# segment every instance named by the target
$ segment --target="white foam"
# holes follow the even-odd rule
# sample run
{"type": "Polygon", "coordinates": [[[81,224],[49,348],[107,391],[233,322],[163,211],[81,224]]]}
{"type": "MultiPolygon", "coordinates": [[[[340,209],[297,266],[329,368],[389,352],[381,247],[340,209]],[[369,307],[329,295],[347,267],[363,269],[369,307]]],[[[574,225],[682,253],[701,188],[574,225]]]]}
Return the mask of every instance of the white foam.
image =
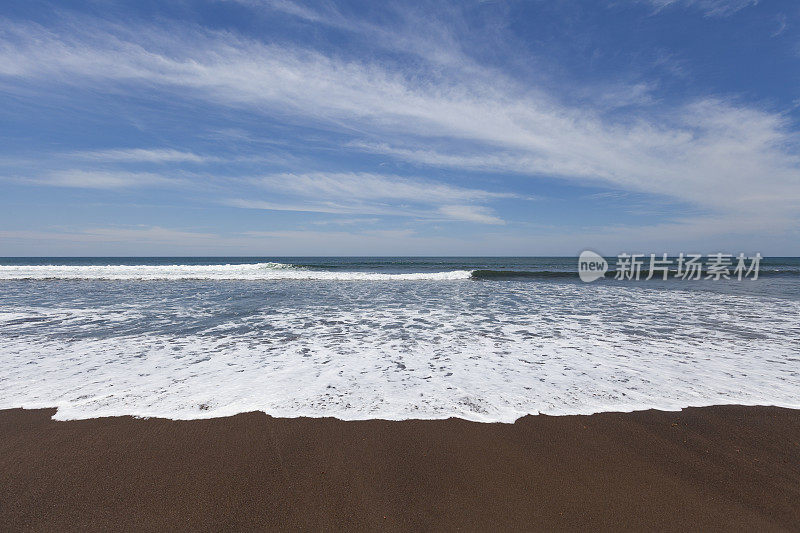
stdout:
{"type": "Polygon", "coordinates": [[[310,280],[377,281],[442,280],[457,280],[470,278],[472,272],[467,270],[441,272],[391,273],[348,271],[333,271],[306,269],[289,264],[271,262],[267,263],[211,265],[29,265],[0,265],[0,280],[35,280],[58,279],[107,280],[310,280]]]}
{"type": "MultiPolygon", "coordinates": [[[[395,284],[351,300],[345,305],[320,304],[302,309],[290,302],[185,335],[148,332],[106,336],[59,336],[35,322],[6,322],[0,333],[0,407],[58,407],[57,419],[121,415],[183,419],[214,417],[256,410],[276,416],[330,416],[346,419],[464,418],[469,420],[510,422],[528,413],[556,415],[724,404],[769,404],[800,409],[800,303],[792,301],[681,291],[659,291],[636,286],[587,286],[536,283],[515,285],[463,284],[455,291],[437,288],[403,299],[398,295],[408,293],[395,284]]],[[[91,317],[103,317],[108,308],[74,310],[35,308],[38,317],[72,317],[64,329],[93,332],[91,317]]],[[[143,321],[133,308],[116,317],[133,327],[143,321]]],[[[163,321],[178,319],[164,313],[163,321]]],[[[180,312],[191,315],[192,307],[180,312]]]]}

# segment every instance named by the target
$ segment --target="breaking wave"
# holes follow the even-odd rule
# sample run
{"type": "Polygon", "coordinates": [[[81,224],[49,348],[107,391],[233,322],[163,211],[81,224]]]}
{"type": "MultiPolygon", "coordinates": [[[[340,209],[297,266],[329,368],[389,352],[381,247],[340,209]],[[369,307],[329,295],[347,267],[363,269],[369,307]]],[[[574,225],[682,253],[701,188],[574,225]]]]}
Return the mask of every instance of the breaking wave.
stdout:
{"type": "Polygon", "coordinates": [[[5,280],[165,280],[349,280],[359,281],[448,280],[469,279],[473,272],[469,270],[458,270],[442,272],[427,272],[393,273],[377,272],[317,270],[298,265],[283,263],[268,262],[266,263],[203,265],[10,265],[0,265],[0,279],[5,280]]]}

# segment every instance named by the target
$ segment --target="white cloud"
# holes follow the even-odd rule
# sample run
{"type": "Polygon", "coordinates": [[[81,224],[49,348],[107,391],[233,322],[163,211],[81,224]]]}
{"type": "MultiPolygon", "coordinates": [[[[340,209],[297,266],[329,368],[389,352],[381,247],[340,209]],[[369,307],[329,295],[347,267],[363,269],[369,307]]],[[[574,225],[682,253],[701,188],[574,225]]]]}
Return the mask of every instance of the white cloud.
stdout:
{"type": "Polygon", "coordinates": [[[409,250],[418,254],[429,253],[454,253],[453,243],[449,239],[419,236],[409,229],[386,230],[332,231],[284,230],[262,231],[244,231],[232,234],[201,232],[157,226],[136,226],[132,227],[108,227],[78,228],[44,231],[18,230],[0,230],[0,253],[7,256],[25,256],[44,247],[52,254],[73,255],[78,252],[90,255],[176,255],[208,255],[219,254],[221,250],[232,255],[305,255],[311,250],[323,255],[368,255],[374,253],[389,255],[397,254],[399,250],[409,250]]]}
{"type": "Polygon", "coordinates": [[[501,225],[506,223],[503,220],[493,215],[491,210],[481,206],[459,205],[447,205],[439,208],[438,212],[450,218],[458,220],[486,224],[501,225]]]}
{"type": "Polygon", "coordinates": [[[302,203],[290,203],[238,198],[233,198],[222,201],[223,205],[248,209],[256,209],[276,211],[310,212],[334,214],[369,214],[392,215],[399,215],[404,213],[404,211],[360,205],[342,205],[329,202],[322,202],[310,201],[302,203]]]}
{"type": "Polygon", "coordinates": [[[265,189],[291,197],[286,201],[247,199],[232,199],[225,203],[236,207],[288,211],[300,211],[341,214],[380,215],[404,216],[425,219],[438,219],[474,222],[489,224],[504,224],[503,220],[493,214],[490,208],[478,205],[461,205],[453,203],[483,201],[500,198],[514,198],[514,194],[496,192],[452,186],[420,179],[412,179],[398,176],[367,173],[314,173],[298,174],[284,173],[251,180],[265,189]]]}
{"type": "Polygon", "coordinates": [[[75,228],[49,231],[18,230],[0,229],[0,255],[9,256],[37,255],[45,247],[50,255],[73,255],[80,253],[91,255],[211,255],[225,253],[232,255],[305,255],[311,253],[325,255],[574,255],[585,249],[593,249],[610,256],[623,252],[645,253],[714,252],[778,255],[788,253],[794,255],[800,254],[800,234],[795,230],[794,244],[788,247],[778,236],[783,226],[763,219],[750,220],[754,230],[760,232],[759,242],[742,248],[741,234],[731,234],[720,239],[720,232],[730,227],[732,217],[700,217],[680,222],[649,225],[563,228],[532,226],[525,235],[494,232],[468,232],[455,236],[436,236],[407,229],[373,230],[367,225],[347,231],[311,231],[304,229],[277,229],[269,231],[245,230],[232,234],[225,234],[156,226],[75,228]]]}
{"type": "MultiPolygon", "coordinates": [[[[797,134],[783,115],[730,99],[709,97],[670,107],[645,105],[607,117],[601,105],[568,105],[553,94],[480,69],[435,68],[445,63],[456,65],[466,61],[454,44],[445,62],[428,58],[416,71],[393,63],[356,60],[288,44],[268,44],[227,33],[182,26],[159,29],[150,27],[123,29],[88,19],[65,27],[47,30],[31,24],[3,23],[0,44],[0,75],[49,83],[127,87],[155,86],[182,91],[182,95],[350,133],[359,132],[365,140],[356,146],[422,165],[552,176],[672,197],[717,212],[735,209],[750,214],[761,212],[795,225],[800,204],[800,164],[797,134]]],[[[271,201],[244,200],[254,206],[336,213],[378,214],[374,199],[396,201],[429,193],[438,215],[488,222],[495,218],[478,205],[463,209],[463,202],[490,200],[492,193],[477,193],[441,185],[418,189],[418,184],[349,174],[325,175],[302,174],[282,189],[295,195],[332,194],[333,202],[302,202],[296,205],[271,201]],[[364,211],[365,200],[374,205],[364,211]]],[[[710,14],[727,14],[752,3],[697,0],[690,3],[710,14]]],[[[102,177],[92,174],[64,179],[65,183],[104,183],[102,177]]],[[[106,183],[128,183],[136,180],[110,177],[106,183]]],[[[281,187],[280,179],[266,178],[267,185],[281,187]]],[[[313,19],[312,14],[296,12],[297,16],[313,19]]]]}
{"type": "Polygon", "coordinates": [[[359,217],[355,218],[337,218],[328,220],[312,221],[311,224],[319,226],[352,226],[356,225],[361,226],[369,226],[377,224],[380,222],[380,218],[370,218],[359,217]]]}
{"type": "Polygon", "coordinates": [[[659,10],[669,7],[678,7],[676,6],[688,7],[700,10],[707,16],[716,17],[722,17],[729,16],[741,10],[758,4],[758,0],[635,0],[635,1],[647,3],[659,10]]]}
{"type": "Polygon", "coordinates": [[[279,12],[309,23],[330,27],[348,32],[350,37],[359,40],[371,48],[387,50],[411,55],[434,64],[439,68],[454,68],[463,73],[487,73],[490,69],[473,61],[464,52],[450,25],[459,15],[443,3],[429,4],[423,12],[408,4],[383,3],[382,7],[387,18],[382,26],[357,17],[343,15],[333,3],[316,3],[313,8],[291,0],[231,0],[253,8],[255,13],[279,12]]]}
{"type": "Polygon", "coordinates": [[[76,158],[94,161],[107,162],[166,163],[182,162],[197,163],[203,163],[215,161],[219,161],[219,158],[215,157],[200,155],[192,152],[169,149],[142,149],[115,149],[75,152],[70,155],[76,158]]]}
{"type": "Polygon", "coordinates": [[[9,240],[62,242],[73,243],[102,244],[122,243],[129,244],[155,243],[162,244],[217,244],[222,238],[218,235],[210,233],[194,232],[156,226],[137,226],[135,227],[97,227],[74,230],[58,231],[6,230],[0,231],[0,239],[9,240]]]}
{"type": "Polygon", "coordinates": [[[42,177],[30,178],[19,181],[32,184],[62,187],[101,189],[114,189],[159,186],[173,186],[185,183],[183,179],[165,177],[158,174],[143,172],[129,172],[114,170],[76,170],[69,170],[52,172],[42,177]]]}
{"type": "Polygon", "coordinates": [[[516,194],[496,192],[452,186],[418,178],[414,179],[393,175],[386,175],[370,173],[329,173],[318,172],[305,174],[288,173],[266,176],[255,181],[266,187],[315,198],[334,198],[376,200],[403,200],[428,203],[482,200],[498,198],[513,198],[516,194]]]}
{"type": "Polygon", "coordinates": [[[787,27],[787,17],[783,14],[779,14],[777,17],[777,27],[770,35],[772,38],[777,37],[785,31],[787,27]]]}
{"type": "Polygon", "coordinates": [[[217,241],[221,238],[217,234],[179,230],[156,226],[131,228],[89,228],[82,233],[97,240],[108,242],[127,242],[138,243],[142,242],[175,243],[181,242],[185,244],[204,243],[211,241],[217,241]]]}

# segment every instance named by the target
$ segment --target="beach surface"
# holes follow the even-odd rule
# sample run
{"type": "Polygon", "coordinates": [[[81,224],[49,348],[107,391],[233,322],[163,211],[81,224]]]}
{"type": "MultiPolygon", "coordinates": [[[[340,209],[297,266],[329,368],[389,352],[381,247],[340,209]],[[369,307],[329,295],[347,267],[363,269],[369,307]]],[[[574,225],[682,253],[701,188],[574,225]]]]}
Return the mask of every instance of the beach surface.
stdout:
{"type": "Polygon", "coordinates": [[[0,410],[0,530],[128,530],[331,529],[444,530],[537,529],[718,530],[727,529],[792,530],[800,525],[800,411],[771,407],[720,406],[688,409],[678,412],[647,411],[558,417],[527,416],[512,424],[466,422],[462,420],[345,421],[329,418],[276,419],[261,413],[246,413],[231,417],[185,421],[120,417],[53,422],[54,410],[0,410]]]}

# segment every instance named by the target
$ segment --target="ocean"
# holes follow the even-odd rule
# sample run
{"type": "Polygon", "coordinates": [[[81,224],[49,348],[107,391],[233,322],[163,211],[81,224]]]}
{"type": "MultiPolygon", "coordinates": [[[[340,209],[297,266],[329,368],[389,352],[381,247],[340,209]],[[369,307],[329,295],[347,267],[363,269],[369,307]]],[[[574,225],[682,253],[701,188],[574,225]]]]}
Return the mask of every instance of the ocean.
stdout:
{"type": "Polygon", "coordinates": [[[342,419],[438,419],[452,417],[488,422],[510,422],[529,413],[555,415],[729,404],[758,404],[800,408],[800,258],[764,258],[757,280],[617,280],[611,275],[586,284],[577,277],[577,258],[394,257],[354,258],[306,257],[110,258],[0,258],[0,409],[57,407],[57,420],[120,415],[195,419],[259,410],[279,417],[334,417],[342,419]]]}

